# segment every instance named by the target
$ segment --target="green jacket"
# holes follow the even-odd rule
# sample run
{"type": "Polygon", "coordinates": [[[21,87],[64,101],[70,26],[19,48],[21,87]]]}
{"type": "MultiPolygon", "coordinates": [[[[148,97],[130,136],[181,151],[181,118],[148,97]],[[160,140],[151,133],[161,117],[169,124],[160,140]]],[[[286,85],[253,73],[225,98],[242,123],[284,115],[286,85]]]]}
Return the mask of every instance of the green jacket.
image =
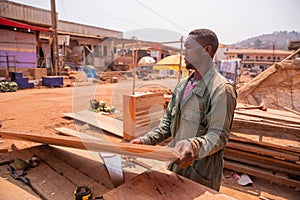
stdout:
{"type": "Polygon", "coordinates": [[[178,167],[175,163],[169,164],[169,170],[214,189],[218,191],[220,187],[224,162],[223,159],[224,149],[228,139],[232,124],[237,95],[236,91],[232,85],[212,67],[198,83],[186,100],[182,100],[183,93],[188,82],[192,76],[180,82],[175,88],[170,102],[163,118],[159,126],[155,128],[144,136],[140,137],[143,144],[149,144],[154,145],[172,136],[172,140],[169,145],[174,148],[178,141],[186,139],[191,142],[194,152],[195,158],[192,166],[182,169],[178,167]]]}

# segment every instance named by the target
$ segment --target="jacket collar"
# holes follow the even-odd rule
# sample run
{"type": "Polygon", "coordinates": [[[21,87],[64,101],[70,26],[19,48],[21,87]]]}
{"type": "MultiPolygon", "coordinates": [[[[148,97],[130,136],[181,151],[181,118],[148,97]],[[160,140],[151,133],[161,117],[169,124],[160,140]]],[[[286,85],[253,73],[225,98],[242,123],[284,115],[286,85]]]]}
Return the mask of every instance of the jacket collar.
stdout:
{"type": "MultiPolygon", "coordinates": [[[[202,78],[194,89],[193,92],[194,94],[199,96],[202,97],[203,97],[205,91],[213,76],[216,72],[216,70],[213,65],[202,78]]],[[[193,74],[189,77],[189,81],[193,76],[194,74],[193,74]]]]}

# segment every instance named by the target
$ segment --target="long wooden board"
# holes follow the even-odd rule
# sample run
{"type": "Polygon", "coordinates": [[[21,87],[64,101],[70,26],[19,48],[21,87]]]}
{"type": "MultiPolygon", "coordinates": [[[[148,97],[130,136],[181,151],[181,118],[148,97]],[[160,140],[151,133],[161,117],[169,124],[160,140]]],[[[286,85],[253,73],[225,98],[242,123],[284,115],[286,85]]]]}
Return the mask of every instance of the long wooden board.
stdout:
{"type": "Polygon", "coordinates": [[[290,186],[298,188],[300,188],[300,182],[295,180],[289,179],[288,178],[276,175],[269,171],[254,167],[250,167],[250,166],[237,163],[229,161],[225,161],[225,165],[224,166],[225,168],[233,170],[239,172],[255,176],[261,178],[266,179],[272,182],[280,184],[284,184],[290,186]]]}
{"type": "Polygon", "coordinates": [[[63,115],[74,119],[82,122],[87,123],[91,125],[104,130],[117,136],[122,137],[123,137],[123,122],[117,119],[97,113],[88,110],[84,110],[76,113],[62,113],[63,115]]]}
{"type": "Polygon", "coordinates": [[[249,152],[257,153],[258,154],[265,155],[282,159],[284,159],[298,162],[299,160],[300,162],[300,156],[289,153],[277,151],[272,149],[262,147],[257,145],[247,144],[235,141],[231,141],[230,139],[226,145],[226,146],[235,149],[237,149],[249,152]]]}
{"type": "Polygon", "coordinates": [[[237,141],[254,144],[262,146],[279,150],[283,150],[292,153],[297,153],[299,156],[300,152],[300,142],[295,142],[294,146],[289,146],[293,141],[281,139],[278,139],[274,142],[272,137],[260,137],[256,135],[244,134],[233,132],[231,132],[229,136],[229,139],[233,141],[237,141]],[[298,145],[298,146],[295,145],[299,144],[298,145]]]}
{"type": "Polygon", "coordinates": [[[21,140],[27,140],[42,143],[61,146],[74,148],[81,149],[85,149],[98,152],[102,151],[103,152],[107,152],[130,156],[149,158],[164,161],[173,161],[180,157],[180,153],[173,148],[156,146],[145,145],[141,145],[125,143],[118,143],[106,140],[106,141],[94,139],[82,138],[71,138],[67,136],[61,136],[50,134],[45,135],[34,133],[24,133],[9,131],[0,130],[0,134],[4,137],[9,138],[21,140]]]}
{"type": "MultiPolygon", "coordinates": [[[[262,169],[264,169],[275,172],[282,172],[287,174],[296,175],[300,176],[300,171],[298,170],[292,170],[287,167],[281,167],[276,163],[265,163],[264,160],[263,161],[257,160],[252,159],[248,157],[244,157],[238,154],[231,154],[226,151],[228,148],[225,151],[224,159],[234,161],[241,163],[258,167],[262,169]]],[[[265,158],[261,158],[263,159],[265,158]]]]}
{"type": "Polygon", "coordinates": [[[103,199],[108,200],[116,200],[114,199],[123,200],[135,199],[160,200],[164,200],[168,199],[177,200],[187,199],[210,200],[232,200],[235,198],[220,193],[200,184],[199,184],[181,176],[166,170],[162,171],[147,171],[118,187],[104,194],[103,199]]]}

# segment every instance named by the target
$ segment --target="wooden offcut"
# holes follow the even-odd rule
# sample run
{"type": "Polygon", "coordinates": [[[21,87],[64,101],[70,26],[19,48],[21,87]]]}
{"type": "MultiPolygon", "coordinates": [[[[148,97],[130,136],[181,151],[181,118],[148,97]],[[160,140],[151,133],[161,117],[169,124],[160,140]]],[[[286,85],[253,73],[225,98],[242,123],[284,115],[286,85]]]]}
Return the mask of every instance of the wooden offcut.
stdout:
{"type": "Polygon", "coordinates": [[[137,93],[133,95],[123,95],[123,124],[124,140],[130,140],[136,138],[143,135],[158,125],[162,116],[164,112],[163,108],[164,102],[164,97],[163,93],[137,93]]]}
{"type": "Polygon", "coordinates": [[[103,199],[108,200],[113,200],[117,199],[121,200],[136,199],[159,200],[166,199],[178,200],[187,199],[210,200],[233,200],[234,198],[218,192],[200,184],[179,175],[166,170],[159,171],[147,171],[118,187],[110,191],[103,195],[103,199]]]}
{"type": "Polygon", "coordinates": [[[123,126],[122,121],[121,121],[117,119],[97,113],[88,110],[84,110],[79,112],[73,113],[62,113],[63,115],[74,119],[82,122],[87,123],[93,126],[103,130],[120,137],[123,137],[123,126]]]}
{"type": "Polygon", "coordinates": [[[180,157],[180,153],[174,149],[169,147],[165,147],[145,145],[141,145],[125,143],[119,143],[107,140],[106,141],[94,139],[82,138],[71,138],[67,136],[61,136],[50,134],[26,133],[17,132],[11,131],[7,131],[1,130],[0,135],[4,137],[9,138],[21,140],[27,140],[40,143],[62,146],[93,151],[100,152],[100,151],[114,153],[122,155],[133,156],[154,159],[164,161],[173,161],[180,157]]]}

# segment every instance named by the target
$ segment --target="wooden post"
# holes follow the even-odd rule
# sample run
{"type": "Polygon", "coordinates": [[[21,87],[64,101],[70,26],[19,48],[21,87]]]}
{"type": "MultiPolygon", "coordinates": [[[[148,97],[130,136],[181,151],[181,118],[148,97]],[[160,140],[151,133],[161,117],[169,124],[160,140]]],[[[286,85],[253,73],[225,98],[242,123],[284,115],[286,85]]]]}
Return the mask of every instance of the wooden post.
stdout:
{"type": "Polygon", "coordinates": [[[54,73],[56,75],[58,75],[59,68],[59,64],[58,59],[59,59],[58,50],[58,46],[57,29],[57,22],[56,7],[55,0],[51,0],[51,13],[52,29],[53,47],[53,55],[54,73]]]}
{"type": "Polygon", "coordinates": [[[135,63],[134,46],[134,43],[135,37],[132,37],[132,60],[133,74],[133,89],[132,93],[134,96],[135,92],[135,81],[136,77],[135,76],[136,72],[135,63]]]}
{"type": "Polygon", "coordinates": [[[182,56],[183,42],[183,36],[181,36],[180,41],[181,45],[180,50],[179,66],[178,75],[178,84],[180,82],[181,76],[181,70],[182,60],[182,56]]]}
{"type": "Polygon", "coordinates": [[[9,78],[9,66],[10,68],[9,64],[10,66],[9,61],[9,57],[6,51],[6,55],[7,67],[6,79],[8,80],[9,78]]]}

